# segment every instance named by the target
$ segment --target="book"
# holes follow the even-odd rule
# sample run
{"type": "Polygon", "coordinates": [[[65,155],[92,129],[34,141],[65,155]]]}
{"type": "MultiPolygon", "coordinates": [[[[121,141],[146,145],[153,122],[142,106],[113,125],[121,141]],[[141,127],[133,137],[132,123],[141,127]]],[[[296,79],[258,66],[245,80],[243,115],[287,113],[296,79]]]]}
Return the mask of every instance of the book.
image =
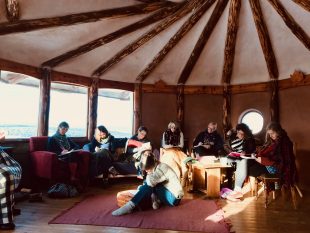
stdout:
{"type": "Polygon", "coordinates": [[[64,153],[61,153],[60,156],[66,155],[72,153],[80,151],[82,151],[82,149],[74,149],[70,150],[64,153]]]}

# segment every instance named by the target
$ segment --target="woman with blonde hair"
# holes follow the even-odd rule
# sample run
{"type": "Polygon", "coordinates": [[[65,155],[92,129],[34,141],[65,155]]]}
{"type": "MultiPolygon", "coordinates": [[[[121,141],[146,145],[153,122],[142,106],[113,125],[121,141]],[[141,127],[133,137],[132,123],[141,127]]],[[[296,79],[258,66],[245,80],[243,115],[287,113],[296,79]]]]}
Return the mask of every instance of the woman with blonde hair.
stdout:
{"type": "Polygon", "coordinates": [[[183,187],[186,185],[186,182],[188,174],[188,170],[185,161],[187,157],[187,156],[182,150],[184,146],[184,137],[182,132],[179,127],[179,125],[175,122],[171,121],[168,125],[168,129],[163,133],[162,142],[162,146],[160,156],[160,162],[165,163],[171,167],[175,172],[179,178],[183,187]]]}

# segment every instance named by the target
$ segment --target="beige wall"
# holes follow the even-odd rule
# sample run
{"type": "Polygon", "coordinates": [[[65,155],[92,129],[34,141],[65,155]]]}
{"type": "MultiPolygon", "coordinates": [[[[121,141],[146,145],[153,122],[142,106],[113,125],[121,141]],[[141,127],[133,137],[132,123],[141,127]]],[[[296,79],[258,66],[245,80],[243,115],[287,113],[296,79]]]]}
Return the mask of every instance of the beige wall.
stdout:
{"type": "Polygon", "coordinates": [[[222,132],[223,126],[222,128],[223,96],[219,95],[199,94],[201,95],[186,95],[184,103],[184,128],[185,136],[188,140],[189,147],[191,148],[193,140],[197,135],[200,132],[206,129],[210,121],[218,122],[218,131],[222,136],[222,132]]]}
{"type": "Polygon", "coordinates": [[[310,106],[309,102],[310,96],[310,86],[304,86],[280,91],[279,95],[280,101],[280,120],[283,127],[287,132],[293,142],[294,141],[297,145],[297,154],[296,152],[297,167],[299,172],[300,180],[300,184],[305,188],[310,186],[310,177],[309,173],[310,161],[310,126],[309,122],[310,118],[310,106]]]}
{"type": "Polygon", "coordinates": [[[171,121],[177,121],[176,94],[170,94],[148,93],[143,93],[142,100],[142,124],[149,129],[149,138],[155,148],[159,148],[161,144],[161,140],[163,132],[167,129],[168,123],[171,121]]]}

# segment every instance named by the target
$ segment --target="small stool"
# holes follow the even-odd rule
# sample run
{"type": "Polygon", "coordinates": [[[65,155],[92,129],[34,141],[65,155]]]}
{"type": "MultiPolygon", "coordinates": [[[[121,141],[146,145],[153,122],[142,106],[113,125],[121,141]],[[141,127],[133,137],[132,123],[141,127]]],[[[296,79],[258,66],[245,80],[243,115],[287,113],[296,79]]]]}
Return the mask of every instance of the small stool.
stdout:
{"type": "MultiPolygon", "coordinates": [[[[273,197],[274,200],[275,198],[275,189],[271,189],[272,184],[274,187],[276,183],[280,184],[280,177],[277,175],[267,174],[259,176],[256,180],[255,189],[256,199],[258,196],[258,180],[260,180],[262,181],[264,186],[265,200],[265,208],[269,207],[268,206],[268,196],[270,192],[271,191],[272,191],[273,197]]],[[[291,196],[294,209],[297,209],[297,202],[295,188],[302,199],[303,196],[299,188],[295,183],[294,185],[290,187],[291,196]]],[[[281,187],[282,195],[284,195],[284,191],[285,191],[283,187],[281,187]]]]}

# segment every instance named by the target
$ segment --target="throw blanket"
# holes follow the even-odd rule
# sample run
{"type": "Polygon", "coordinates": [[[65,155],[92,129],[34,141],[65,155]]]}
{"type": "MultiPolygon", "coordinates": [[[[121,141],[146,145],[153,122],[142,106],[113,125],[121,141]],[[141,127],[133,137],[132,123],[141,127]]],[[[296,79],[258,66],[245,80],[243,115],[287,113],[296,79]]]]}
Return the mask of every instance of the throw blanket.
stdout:
{"type": "Polygon", "coordinates": [[[5,152],[2,150],[0,150],[0,200],[1,204],[0,213],[0,224],[13,223],[13,217],[12,208],[14,204],[14,191],[18,186],[20,182],[21,178],[22,171],[21,167],[17,161],[16,161],[5,152]]]}

